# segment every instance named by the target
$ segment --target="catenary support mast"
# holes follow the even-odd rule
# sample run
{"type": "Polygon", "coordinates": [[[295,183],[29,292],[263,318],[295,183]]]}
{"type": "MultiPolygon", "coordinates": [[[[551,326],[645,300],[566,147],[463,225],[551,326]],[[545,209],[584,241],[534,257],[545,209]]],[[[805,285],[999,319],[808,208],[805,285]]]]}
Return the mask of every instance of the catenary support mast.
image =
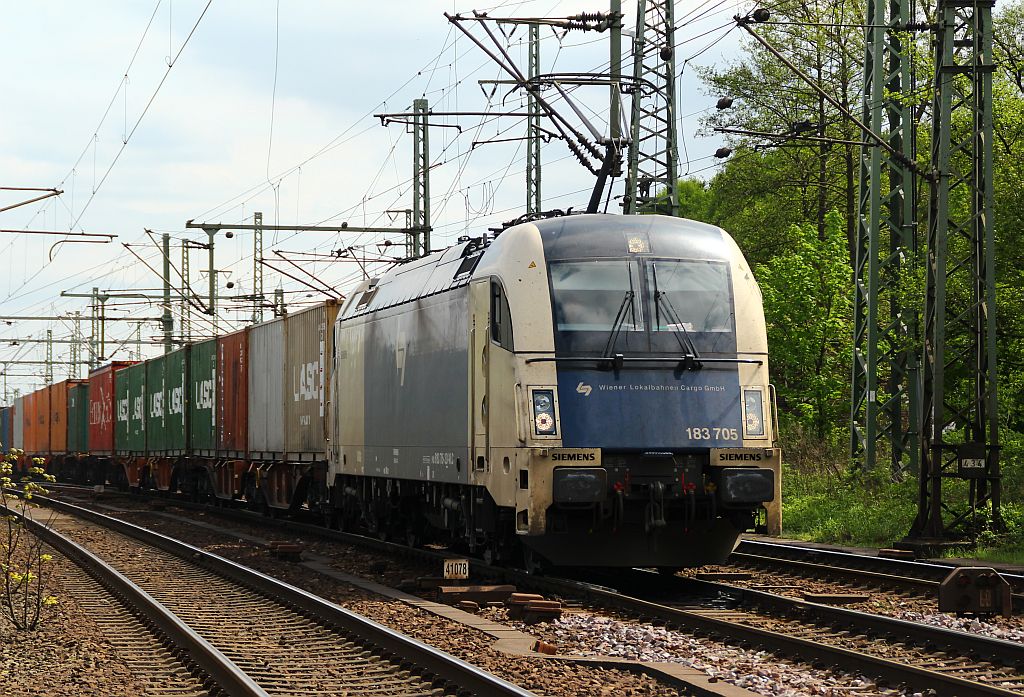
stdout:
{"type": "MultiPolygon", "coordinates": [[[[880,445],[888,451],[892,473],[898,478],[918,471],[920,402],[917,333],[917,310],[911,303],[915,263],[918,255],[915,173],[911,165],[915,156],[915,126],[910,99],[911,85],[912,42],[907,35],[911,20],[911,0],[868,0],[861,121],[874,133],[881,134],[899,157],[877,146],[862,147],[860,158],[860,188],[855,267],[854,344],[851,414],[851,456],[858,465],[869,471],[877,465],[880,445]]],[[[871,142],[866,133],[862,140],[871,142]]]]}
{"type": "Polygon", "coordinates": [[[996,362],[993,191],[992,8],[992,0],[940,0],[937,9],[931,164],[931,192],[928,221],[927,279],[924,322],[923,428],[919,512],[910,536],[935,539],[979,530],[987,526],[1000,527],[1000,480],[996,362]],[[968,505],[954,505],[943,500],[943,480],[955,476],[969,481],[968,505]],[[964,113],[967,127],[953,127],[953,113],[964,113]]]}
{"type": "MultiPolygon", "coordinates": [[[[633,85],[629,161],[623,210],[627,214],[654,212],[675,216],[679,213],[677,189],[678,155],[675,100],[674,19],[674,0],[637,0],[637,19],[633,44],[633,85]]],[[[611,119],[619,118],[613,113],[611,119]]]]}

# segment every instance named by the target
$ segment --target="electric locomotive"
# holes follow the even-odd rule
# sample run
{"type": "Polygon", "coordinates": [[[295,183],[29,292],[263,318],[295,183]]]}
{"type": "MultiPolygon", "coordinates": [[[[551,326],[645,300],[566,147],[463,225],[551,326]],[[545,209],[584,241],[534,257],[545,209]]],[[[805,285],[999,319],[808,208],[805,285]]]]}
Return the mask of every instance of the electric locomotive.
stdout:
{"type": "Polygon", "coordinates": [[[514,225],[492,239],[469,239],[364,282],[347,299],[335,322],[328,417],[327,487],[331,514],[345,525],[364,525],[381,536],[401,536],[414,543],[434,536],[456,541],[489,558],[523,559],[529,567],[556,565],[684,567],[724,561],[741,534],[765,508],[770,532],[777,532],[781,452],[775,445],[774,395],[769,380],[766,331],[759,288],[737,245],[724,230],[698,222],[661,216],[572,215],[514,225]]]}

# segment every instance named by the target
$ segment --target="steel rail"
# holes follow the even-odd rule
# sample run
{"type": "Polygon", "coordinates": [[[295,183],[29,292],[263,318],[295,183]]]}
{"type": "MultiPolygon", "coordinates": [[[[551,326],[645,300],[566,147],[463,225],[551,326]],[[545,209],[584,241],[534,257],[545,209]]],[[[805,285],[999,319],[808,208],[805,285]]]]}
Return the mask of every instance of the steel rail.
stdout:
{"type": "MultiPolygon", "coordinates": [[[[949,573],[960,565],[931,560],[927,561],[898,559],[860,554],[853,552],[804,546],[797,544],[772,542],[761,540],[741,540],[731,558],[761,563],[776,562],[810,570],[827,569],[835,575],[839,574],[917,586],[935,588],[949,573]]],[[[1014,599],[1024,604],[1024,575],[1018,573],[999,571],[1000,575],[1008,581],[1015,590],[1014,599]]],[[[976,565],[980,566],[985,564],[979,561],[976,565]]]]}
{"type": "MultiPolygon", "coordinates": [[[[520,570],[490,565],[470,557],[471,571],[480,578],[498,580],[539,592],[575,598],[600,607],[616,609],[630,615],[720,637],[732,642],[749,643],[811,663],[825,661],[839,669],[861,673],[899,684],[909,684],[920,690],[934,689],[939,694],[955,694],[959,697],[1019,695],[1023,693],[910,664],[763,628],[746,625],[704,614],[699,610],[682,609],[620,592],[607,586],[579,580],[532,575],[520,570]]],[[[938,650],[953,649],[950,654],[998,661],[1010,666],[1024,666],[1024,645],[1013,642],[836,607],[718,583],[673,577],[633,569],[632,580],[646,586],[674,590],[680,593],[724,596],[741,605],[754,605],[775,613],[766,618],[803,620],[821,625],[823,620],[832,625],[894,638],[896,642],[938,650]]],[[[406,557],[436,562],[451,557],[451,553],[414,548],[354,533],[331,530],[312,524],[266,518],[246,511],[220,508],[195,503],[175,501],[176,505],[207,510],[249,523],[259,520],[277,527],[406,557]]]]}
{"type": "MultiPolygon", "coordinates": [[[[20,519],[28,530],[76,564],[102,585],[140,614],[180,649],[215,682],[218,688],[231,697],[270,697],[267,693],[233,662],[149,594],[89,550],[51,528],[16,510],[0,506],[1,510],[20,519]]],[[[43,497],[32,497],[38,501],[43,497]]]]}
{"type": "MultiPolygon", "coordinates": [[[[935,689],[937,694],[965,697],[1000,695],[1006,697],[1023,693],[899,661],[869,654],[774,630],[737,623],[699,610],[684,609],[629,595],[603,586],[572,580],[535,577],[519,573],[524,585],[532,579],[534,588],[575,596],[601,607],[611,607],[631,615],[736,641],[750,643],[769,651],[777,651],[810,663],[822,661],[842,670],[857,672],[895,683],[913,685],[915,690],[935,689]]],[[[819,604],[717,583],[687,579],[634,570],[633,574],[644,574],[654,585],[673,584],[692,599],[693,591],[731,598],[741,605],[767,607],[778,613],[764,618],[803,621],[821,626],[823,619],[832,626],[891,637],[897,642],[938,651],[952,645],[964,656],[997,657],[1011,666],[1024,665],[1024,645],[977,635],[819,604]]]]}
{"type": "Polygon", "coordinates": [[[532,693],[442,651],[339,606],[309,592],[215,554],[145,528],[66,502],[35,494],[33,500],[60,511],[80,517],[163,550],[235,582],[246,586],[275,599],[279,599],[344,632],[351,634],[381,650],[396,663],[411,664],[457,688],[460,693],[516,697],[532,697],[532,693]]]}

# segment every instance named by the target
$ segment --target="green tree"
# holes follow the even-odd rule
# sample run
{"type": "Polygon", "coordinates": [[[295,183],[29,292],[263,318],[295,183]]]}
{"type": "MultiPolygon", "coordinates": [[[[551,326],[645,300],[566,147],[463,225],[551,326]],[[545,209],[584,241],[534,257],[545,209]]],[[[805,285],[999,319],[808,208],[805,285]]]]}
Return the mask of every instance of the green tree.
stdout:
{"type": "Polygon", "coordinates": [[[835,436],[838,424],[845,426],[849,409],[850,357],[852,349],[852,307],[843,217],[834,211],[826,216],[824,237],[819,236],[816,224],[808,223],[793,227],[789,232],[792,244],[787,251],[777,254],[769,264],[759,265],[755,271],[762,290],[770,346],[772,350],[772,373],[777,384],[780,410],[824,441],[835,436]]]}
{"type": "MultiPolygon", "coordinates": [[[[723,127],[748,132],[729,137],[734,146],[733,160],[745,175],[755,166],[776,188],[734,186],[746,179],[729,176],[728,204],[742,209],[754,204],[772,207],[771,196],[783,195],[788,207],[775,209],[784,216],[814,223],[818,236],[824,238],[828,211],[843,210],[845,231],[851,253],[856,231],[858,148],[859,133],[846,114],[859,109],[864,33],[850,30],[849,25],[863,22],[861,7],[838,0],[786,1],[773,5],[771,24],[755,24],[755,31],[840,103],[841,109],[833,106],[770,51],[752,39],[744,41],[742,57],[723,68],[709,67],[699,71],[710,95],[733,97],[733,107],[714,113],[705,120],[705,128],[723,127]],[[752,149],[767,146],[775,148],[771,153],[759,154],[752,149]],[[739,165],[741,159],[755,162],[739,165]]],[[[741,237],[749,233],[732,228],[741,237]]]]}

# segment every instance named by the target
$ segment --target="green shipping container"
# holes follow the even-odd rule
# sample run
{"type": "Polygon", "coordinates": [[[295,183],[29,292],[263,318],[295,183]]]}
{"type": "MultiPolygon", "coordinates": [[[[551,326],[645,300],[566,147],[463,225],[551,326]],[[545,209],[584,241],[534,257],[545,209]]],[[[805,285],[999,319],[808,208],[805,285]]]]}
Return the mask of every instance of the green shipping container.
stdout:
{"type": "Polygon", "coordinates": [[[73,453],[81,453],[88,452],[88,412],[89,408],[88,387],[88,381],[70,386],[68,394],[68,414],[67,451],[73,453]]]}
{"type": "Polygon", "coordinates": [[[188,384],[187,377],[190,349],[186,346],[164,355],[165,367],[165,395],[164,399],[166,446],[168,454],[175,455],[187,453],[189,446],[185,392],[188,384]]]}
{"type": "Polygon", "coordinates": [[[190,360],[188,401],[189,425],[192,452],[198,455],[213,455],[217,445],[216,420],[217,340],[210,340],[192,345],[190,360]]]}
{"type": "Polygon", "coordinates": [[[138,455],[145,454],[146,446],[145,416],[146,408],[146,363],[137,363],[115,373],[115,392],[117,404],[117,421],[115,431],[115,448],[118,454],[127,455],[134,454],[138,455]]]}
{"type": "Polygon", "coordinates": [[[144,409],[145,413],[145,429],[148,451],[152,453],[163,453],[166,449],[166,437],[164,400],[165,396],[165,355],[145,361],[145,377],[146,383],[144,409]]]}
{"type": "Polygon", "coordinates": [[[114,373],[115,424],[114,429],[114,452],[119,454],[127,452],[129,437],[129,415],[131,411],[130,384],[129,372],[126,368],[114,373]]]}

